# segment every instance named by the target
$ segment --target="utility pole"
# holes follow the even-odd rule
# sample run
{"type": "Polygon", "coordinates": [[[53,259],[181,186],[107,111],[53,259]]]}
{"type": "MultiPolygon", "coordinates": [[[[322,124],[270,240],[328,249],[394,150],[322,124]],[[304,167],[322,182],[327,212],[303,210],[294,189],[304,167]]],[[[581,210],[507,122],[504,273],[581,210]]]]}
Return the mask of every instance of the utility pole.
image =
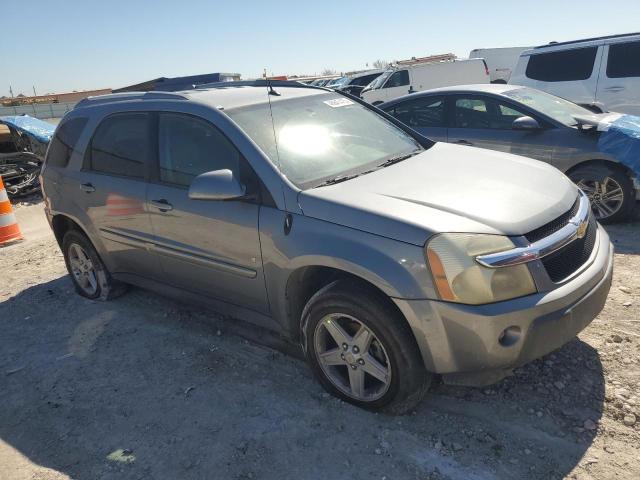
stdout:
{"type": "Polygon", "coordinates": [[[35,91],[35,86],[32,86],[34,94],[34,96],[37,96],[36,89],[35,91]]]}
{"type": "Polygon", "coordinates": [[[11,98],[15,97],[14,96],[11,85],[10,85],[9,89],[11,98]]]}

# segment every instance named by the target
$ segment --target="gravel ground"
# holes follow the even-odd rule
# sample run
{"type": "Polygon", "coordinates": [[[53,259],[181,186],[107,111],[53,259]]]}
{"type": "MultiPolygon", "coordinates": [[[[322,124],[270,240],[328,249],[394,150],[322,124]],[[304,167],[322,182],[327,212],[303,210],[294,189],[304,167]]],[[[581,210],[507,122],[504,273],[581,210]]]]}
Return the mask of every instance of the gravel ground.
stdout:
{"type": "Polygon", "coordinates": [[[605,310],[580,336],[551,355],[525,366],[493,387],[480,389],[435,385],[428,397],[411,416],[394,417],[369,413],[343,403],[323,392],[301,360],[242,338],[257,335],[254,329],[137,289],[110,303],[89,301],[75,294],[66,273],[61,254],[41,214],[42,203],[18,205],[15,209],[28,240],[0,250],[0,268],[4,272],[0,295],[0,479],[290,479],[513,479],[517,478],[640,479],[640,221],[608,229],[617,247],[613,285],[605,310]]]}

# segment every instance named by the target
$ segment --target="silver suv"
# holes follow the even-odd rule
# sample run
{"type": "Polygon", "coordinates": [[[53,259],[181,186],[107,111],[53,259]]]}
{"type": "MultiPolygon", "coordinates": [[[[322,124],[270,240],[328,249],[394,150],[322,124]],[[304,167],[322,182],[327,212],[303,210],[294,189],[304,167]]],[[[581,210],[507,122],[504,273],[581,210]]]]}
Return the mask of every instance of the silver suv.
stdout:
{"type": "Polygon", "coordinates": [[[47,215],[79,295],[105,301],[124,291],[126,283],[152,289],[188,302],[208,305],[220,312],[282,334],[301,346],[316,377],[329,392],[358,406],[401,414],[416,405],[437,373],[456,383],[477,384],[495,381],[515,367],[558,348],[582,330],[602,310],[611,282],[613,249],[608,236],[591,215],[588,200],[566,176],[545,163],[496,152],[429,141],[386,114],[358,100],[329,90],[287,82],[258,82],[233,86],[218,86],[177,93],[128,93],[85,99],[62,120],[51,143],[42,176],[47,215]]]}

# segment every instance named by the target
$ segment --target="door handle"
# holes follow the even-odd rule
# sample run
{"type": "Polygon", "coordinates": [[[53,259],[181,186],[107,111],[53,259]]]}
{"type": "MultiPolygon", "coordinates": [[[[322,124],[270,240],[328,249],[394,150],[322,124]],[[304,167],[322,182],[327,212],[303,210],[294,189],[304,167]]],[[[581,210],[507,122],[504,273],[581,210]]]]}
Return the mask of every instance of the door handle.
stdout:
{"type": "Polygon", "coordinates": [[[473,146],[473,143],[470,142],[466,140],[462,139],[457,141],[454,143],[461,145],[469,146],[473,146]]]}
{"type": "Polygon", "coordinates": [[[172,210],[173,206],[165,199],[161,199],[157,200],[153,200],[150,202],[152,206],[156,208],[162,212],[166,212],[172,210]]]}
{"type": "Polygon", "coordinates": [[[91,193],[95,191],[96,190],[94,186],[90,183],[84,183],[80,185],[80,189],[83,191],[87,193],[91,193]]]}
{"type": "Polygon", "coordinates": [[[612,87],[607,87],[603,90],[610,92],[618,92],[623,90],[626,88],[623,86],[610,86],[612,87]]]}

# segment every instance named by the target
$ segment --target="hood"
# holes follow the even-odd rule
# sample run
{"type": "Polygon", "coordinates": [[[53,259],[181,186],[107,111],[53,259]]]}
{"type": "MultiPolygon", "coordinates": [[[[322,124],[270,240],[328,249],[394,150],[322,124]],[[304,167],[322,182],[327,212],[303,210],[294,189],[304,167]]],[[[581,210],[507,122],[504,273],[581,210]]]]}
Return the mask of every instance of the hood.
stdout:
{"type": "Polygon", "coordinates": [[[45,144],[49,142],[55,130],[55,126],[47,122],[25,115],[19,115],[17,116],[4,116],[0,117],[0,124],[4,124],[15,129],[21,133],[25,134],[39,142],[45,144]]]}
{"type": "Polygon", "coordinates": [[[463,232],[522,235],[551,221],[571,208],[577,197],[577,187],[560,171],[545,163],[505,153],[443,143],[437,143],[424,152],[401,162],[335,185],[311,189],[299,193],[299,204],[305,215],[421,246],[431,234],[443,232],[463,232]]]}

